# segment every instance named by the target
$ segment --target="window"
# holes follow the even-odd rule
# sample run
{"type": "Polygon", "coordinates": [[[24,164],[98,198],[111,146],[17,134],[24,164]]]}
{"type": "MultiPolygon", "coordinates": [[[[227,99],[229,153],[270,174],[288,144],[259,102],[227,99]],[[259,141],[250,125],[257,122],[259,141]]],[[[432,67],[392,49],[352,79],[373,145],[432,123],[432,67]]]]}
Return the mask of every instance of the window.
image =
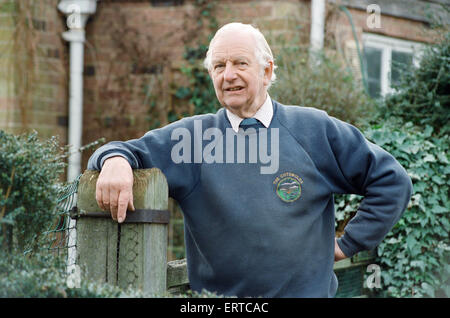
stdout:
{"type": "Polygon", "coordinates": [[[375,98],[384,96],[388,93],[392,92],[392,85],[400,81],[402,65],[411,65],[418,66],[419,61],[423,44],[372,34],[365,33],[363,37],[365,70],[369,94],[375,98]]]}

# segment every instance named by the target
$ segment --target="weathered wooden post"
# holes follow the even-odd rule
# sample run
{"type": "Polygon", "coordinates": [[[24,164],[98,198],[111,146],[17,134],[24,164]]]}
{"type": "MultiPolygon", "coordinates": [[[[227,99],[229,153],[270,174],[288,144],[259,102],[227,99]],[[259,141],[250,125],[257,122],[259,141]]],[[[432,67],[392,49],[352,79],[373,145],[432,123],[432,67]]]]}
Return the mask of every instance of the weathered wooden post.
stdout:
{"type": "Polygon", "coordinates": [[[99,172],[87,170],[79,180],[77,207],[72,214],[77,219],[77,244],[78,262],[83,279],[96,280],[102,282],[107,282],[125,288],[130,286],[136,289],[140,289],[148,295],[162,295],[166,290],[167,266],[167,243],[169,215],[168,208],[168,188],[166,178],[158,168],[134,170],[134,180],[133,191],[135,211],[128,211],[124,223],[119,224],[112,219],[109,212],[101,211],[95,199],[95,187],[99,172]]]}

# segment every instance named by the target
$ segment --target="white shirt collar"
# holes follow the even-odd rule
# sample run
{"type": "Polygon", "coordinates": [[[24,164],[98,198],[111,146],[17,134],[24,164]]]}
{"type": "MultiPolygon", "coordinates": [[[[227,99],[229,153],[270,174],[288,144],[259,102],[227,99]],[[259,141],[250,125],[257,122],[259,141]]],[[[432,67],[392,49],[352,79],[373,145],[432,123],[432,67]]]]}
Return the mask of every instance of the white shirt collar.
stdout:
{"type": "MultiPolygon", "coordinates": [[[[259,120],[267,129],[271,122],[273,115],[273,107],[271,99],[268,93],[266,99],[263,104],[254,115],[252,118],[259,120]]],[[[235,132],[238,132],[240,123],[245,119],[236,115],[227,109],[226,110],[227,115],[232,127],[235,132]]]]}

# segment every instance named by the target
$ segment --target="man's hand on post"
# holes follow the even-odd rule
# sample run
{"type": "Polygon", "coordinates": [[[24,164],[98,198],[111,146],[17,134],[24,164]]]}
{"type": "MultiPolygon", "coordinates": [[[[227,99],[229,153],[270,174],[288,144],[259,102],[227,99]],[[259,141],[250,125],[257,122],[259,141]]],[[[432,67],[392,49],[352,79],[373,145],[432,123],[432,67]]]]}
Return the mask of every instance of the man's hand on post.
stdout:
{"type": "Polygon", "coordinates": [[[121,223],[125,220],[127,208],[134,211],[133,198],[133,174],[131,166],[125,158],[118,156],[116,157],[112,157],[105,160],[96,184],[96,200],[99,207],[103,210],[109,210],[113,219],[121,223]]]}
{"type": "Polygon", "coordinates": [[[335,258],[335,262],[342,260],[348,257],[342,252],[342,251],[339,246],[337,242],[337,240],[335,237],[335,252],[334,250],[335,258]]]}

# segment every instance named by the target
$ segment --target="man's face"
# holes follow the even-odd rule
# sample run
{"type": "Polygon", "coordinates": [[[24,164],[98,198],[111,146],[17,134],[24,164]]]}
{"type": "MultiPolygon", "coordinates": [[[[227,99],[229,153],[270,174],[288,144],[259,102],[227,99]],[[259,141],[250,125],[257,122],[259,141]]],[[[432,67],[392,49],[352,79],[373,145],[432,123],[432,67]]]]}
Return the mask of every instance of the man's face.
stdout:
{"type": "Polygon", "coordinates": [[[211,76],[217,97],[222,106],[228,109],[240,117],[251,117],[265,101],[267,89],[272,72],[272,64],[263,71],[255,56],[255,50],[256,44],[254,38],[246,32],[232,31],[230,30],[219,36],[213,44],[211,52],[212,69],[209,71],[211,76]]]}

